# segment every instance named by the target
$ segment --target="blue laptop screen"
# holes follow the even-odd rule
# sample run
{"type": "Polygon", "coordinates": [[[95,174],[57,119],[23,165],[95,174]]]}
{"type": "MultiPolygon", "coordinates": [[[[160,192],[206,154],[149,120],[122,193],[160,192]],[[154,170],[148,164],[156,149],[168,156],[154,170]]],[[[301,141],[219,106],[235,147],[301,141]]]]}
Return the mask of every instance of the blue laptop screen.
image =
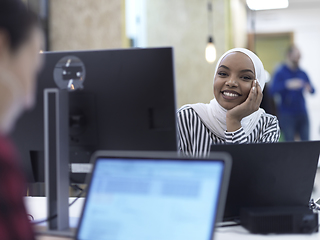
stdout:
{"type": "Polygon", "coordinates": [[[77,237],[81,240],[93,239],[98,240],[126,240],[130,239],[149,240],[190,240],[210,240],[213,233],[221,183],[224,167],[224,161],[193,161],[189,160],[183,161],[124,159],[114,159],[102,158],[97,160],[93,174],[77,237]]]}

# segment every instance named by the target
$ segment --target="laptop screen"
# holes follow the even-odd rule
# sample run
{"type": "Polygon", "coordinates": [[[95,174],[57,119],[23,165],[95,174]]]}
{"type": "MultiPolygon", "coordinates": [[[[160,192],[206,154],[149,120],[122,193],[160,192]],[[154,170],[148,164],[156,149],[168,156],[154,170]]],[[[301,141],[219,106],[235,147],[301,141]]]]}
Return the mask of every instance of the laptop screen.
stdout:
{"type": "Polygon", "coordinates": [[[126,240],[130,239],[149,240],[164,240],[189,240],[210,240],[213,234],[220,189],[224,170],[224,161],[178,160],[135,159],[115,158],[99,158],[96,162],[87,196],[85,205],[77,234],[77,238],[81,240],[93,239],[100,240],[126,240]]]}

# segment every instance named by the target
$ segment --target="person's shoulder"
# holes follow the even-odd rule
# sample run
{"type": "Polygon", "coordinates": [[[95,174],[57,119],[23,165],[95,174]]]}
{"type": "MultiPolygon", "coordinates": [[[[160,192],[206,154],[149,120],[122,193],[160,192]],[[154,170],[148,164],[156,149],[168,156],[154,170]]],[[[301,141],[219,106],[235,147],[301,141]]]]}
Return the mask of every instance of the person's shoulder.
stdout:
{"type": "Polygon", "coordinates": [[[272,75],[272,79],[275,80],[279,80],[283,78],[284,76],[288,74],[288,69],[286,65],[287,64],[282,63],[276,66],[274,71],[272,75]]]}
{"type": "Polygon", "coordinates": [[[299,66],[299,69],[298,67],[299,72],[307,77],[308,77],[308,75],[306,71],[299,66]]]}
{"type": "Polygon", "coordinates": [[[190,109],[192,109],[191,105],[187,104],[188,105],[184,105],[178,109],[178,112],[183,111],[190,109]]]}
{"type": "Polygon", "coordinates": [[[277,73],[282,72],[287,70],[287,65],[284,63],[280,63],[282,64],[278,64],[274,69],[275,69],[274,72],[277,73]]]}
{"type": "Polygon", "coordinates": [[[178,115],[179,114],[183,114],[188,112],[191,113],[195,113],[195,110],[189,105],[185,105],[183,106],[177,110],[178,115]]]}
{"type": "Polygon", "coordinates": [[[178,109],[177,113],[177,117],[178,119],[182,119],[183,117],[183,119],[188,121],[192,119],[194,120],[195,119],[199,118],[198,114],[197,113],[192,107],[193,106],[187,105],[186,105],[182,106],[182,107],[178,109]]]}
{"type": "Polygon", "coordinates": [[[261,118],[265,121],[263,122],[278,122],[278,120],[277,116],[273,115],[269,113],[264,112],[261,114],[261,118]]]}

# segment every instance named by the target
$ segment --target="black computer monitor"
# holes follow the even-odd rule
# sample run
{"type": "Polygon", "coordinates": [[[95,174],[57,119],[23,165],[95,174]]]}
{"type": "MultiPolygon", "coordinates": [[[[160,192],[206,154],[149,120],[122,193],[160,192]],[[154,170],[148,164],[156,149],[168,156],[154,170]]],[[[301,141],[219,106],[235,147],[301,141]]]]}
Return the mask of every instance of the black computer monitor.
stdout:
{"type": "MultiPolygon", "coordinates": [[[[69,153],[70,163],[88,163],[93,152],[97,150],[138,150],[177,151],[175,112],[176,114],[173,52],[173,48],[150,48],[148,49],[131,49],[84,51],[50,52],[44,52],[45,64],[38,80],[36,105],[34,109],[24,114],[17,123],[12,137],[21,155],[23,166],[27,173],[29,182],[43,182],[44,147],[44,89],[56,88],[61,89],[68,89],[69,105],[69,153]]],[[[70,176],[73,183],[83,183],[85,179],[85,174],[72,174],[70,176]]]]}

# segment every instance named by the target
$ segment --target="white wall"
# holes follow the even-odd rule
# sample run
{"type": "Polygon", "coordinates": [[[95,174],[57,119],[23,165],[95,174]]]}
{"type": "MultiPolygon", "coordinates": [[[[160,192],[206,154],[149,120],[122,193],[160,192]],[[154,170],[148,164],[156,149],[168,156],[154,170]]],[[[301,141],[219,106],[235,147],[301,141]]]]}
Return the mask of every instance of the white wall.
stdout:
{"type": "Polygon", "coordinates": [[[247,35],[247,21],[246,23],[247,16],[246,5],[244,1],[240,0],[231,0],[230,3],[232,30],[233,30],[232,37],[233,43],[233,47],[247,47],[247,40],[248,42],[247,35]]]}
{"type": "MultiPolygon", "coordinates": [[[[216,63],[208,63],[205,59],[205,50],[208,39],[208,19],[207,0],[146,0],[146,16],[147,20],[146,29],[146,42],[148,47],[172,46],[174,50],[177,102],[177,108],[185,104],[198,102],[207,103],[213,98],[213,76],[216,63]]],[[[213,0],[213,32],[214,40],[217,50],[217,59],[227,50],[228,36],[227,30],[228,24],[226,12],[227,6],[225,0],[213,0]]]]}
{"type": "Polygon", "coordinates": [[[134,45],[130,47],[146,47],[146,25],[147,21],[146,16],[146,0],[125,0],[126,8],[125,7],[126,31],[126,36],[132,40],[134,41],[134,45]]]}
{"type": "Polygon", "coordinates": [[[311,129],[310,136],[311,140],[320,140],[320,13],[320,5],[315,5],[310,8],[298,8],[292,7],[285,10],[276,10],[260,11],[256,12],[256,33],[263,33],[286,32],[294,32],[294,42],[300,49],[302,54],[301,63],[301,68],[307,72],[311,81],[316,89],[316,93],[312,95],[306,94],[307,107],[309,114],[311,129]]]}

